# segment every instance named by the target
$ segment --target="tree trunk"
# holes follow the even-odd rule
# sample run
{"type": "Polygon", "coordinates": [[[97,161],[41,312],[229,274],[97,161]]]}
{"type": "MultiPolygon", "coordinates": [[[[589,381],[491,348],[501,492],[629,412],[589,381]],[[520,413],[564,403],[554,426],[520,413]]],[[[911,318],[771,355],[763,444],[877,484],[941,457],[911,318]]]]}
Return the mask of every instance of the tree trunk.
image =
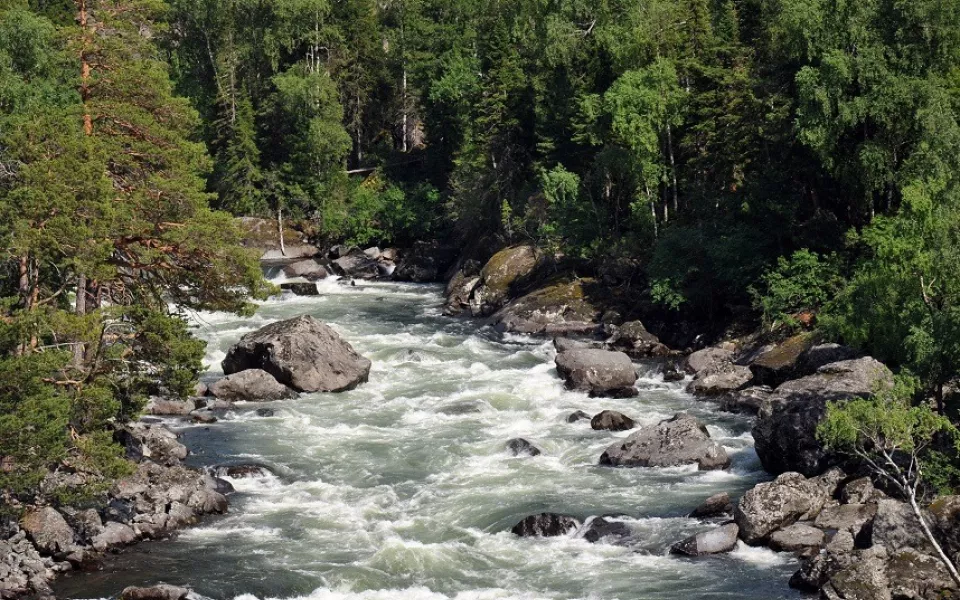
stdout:
{"type": "Polygon", "coordinates": [[[672,201],[674,214],[678,213],[678,186],[675,160],[672,137],[672,128],[668,123],[666,127],[668,153],[670,164],[672,183],[672,201]]]}
{"type": "MultiPolygon", "coordinates": [[[[78,276],[75,306],[75,314],[79,316],[85,315],[87,311],[86,301],[87,297],[87,278],[82,272],[78,276]]],[[[85,355],[85,345],[82,341],[78,340],[73,347],[73,366],[78,369],[82,367],[85,355]]]]}
{"type": "Polygon", "coordinates": [[[286,258],[286,251],[285,246],[283,225],[282,208],[278,208],[278,221],[279,243],[282,255],[286,258]]]}
{"type": "Polygon", "coordinates": [[[916,492],[912,489],[907,495],[912,511],[918,520],[926,538],[934,548],[939,558],[948,571],[951,577],[958,587],[960,587],[960,576],[955,565],[946,554],[930,529],[916,501],[916,492]]]}
{"type": "Polygon", "coordinates": [[[78,19],[82,32],[82,41],[80,53],[81,67],[81,84],[80,89],[81,99],[84,106],[83,115],[83,127],[86,135],[92,135],[93,131],[92,117],[88,107],[89,94],[89,82],[91,74],[91,67],[88,58],[88,17],[86,0],[79,0],[78,5],[78,19]]]}

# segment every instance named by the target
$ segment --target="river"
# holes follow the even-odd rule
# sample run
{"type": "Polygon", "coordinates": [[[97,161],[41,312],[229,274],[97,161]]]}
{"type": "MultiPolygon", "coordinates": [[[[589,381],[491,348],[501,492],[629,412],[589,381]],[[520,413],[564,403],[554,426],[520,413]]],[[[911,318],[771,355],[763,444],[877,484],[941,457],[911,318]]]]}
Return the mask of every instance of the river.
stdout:
{"type": "Polygon", "coordinates": [[[347,393],[304,395],[294,401],[271,403],[275,417],[256,417],[256,405],[237,405],[213,425],[176,427],[192,452],[192,465],[256,462],[271,466],[276,476],[236,480],[229,514],[209,519],[171,540],[143,543],[107,561],[102,571],[65,577],[57,585],[58,598],[100,598],[114,596],[125,586],[164,582],[192,587],[198,594],[215,599],[406,599],[417,600],[558,599],[625,600],[751,598],[767,600],[799,597],[785,585],[796,564],[790,556],[742,546],[729,555],[692,559],[668,555],[670,544],[713,525],[684,517],[707,496],[725,490],[736,496],[765,477],[752,446],[749,419],[719,412],[682,391],[682,384],[665,384],[653,366],[643,367],[638,399],[596,399],[565,390],[554,369],[552,344],[542,339],[498,334],[474,321],[441,316],[442,289],[432,286],[378,283],[349,287],[327,280],[319,297],[287,297],[266,302],[252,319],[218,314],[197,315],[196,335],[208,341],[208,380],[216,380],[225,351],[245,333],[277,320],[308,313],[330,324],[374,364],[369,383],[347,393]],[[629,433],[594,432],[587,421],[569,424],[566,416],[579,409],[591,414],[605,409],[619,410],[646,426],[685,410],[701,418],[733,457],[730,471],[698,472],[693,469],[613,469],[596,466],[604,447],[629,433]],[[634,531],[629,545],[591,544],[580,538],[520,539],[508,531],[522,517],[545,510],[578,516],[616,515],[634,531]],[[512,457],[504,443],[515,436],[528,439],[544,451],[539,457],[512,457]]]}

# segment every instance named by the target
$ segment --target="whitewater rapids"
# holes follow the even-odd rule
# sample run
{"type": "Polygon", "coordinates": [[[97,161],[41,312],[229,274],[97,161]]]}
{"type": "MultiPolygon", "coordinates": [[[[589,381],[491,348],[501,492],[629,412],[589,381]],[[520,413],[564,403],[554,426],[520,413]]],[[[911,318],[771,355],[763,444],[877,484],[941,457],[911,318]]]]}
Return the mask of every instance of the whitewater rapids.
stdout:
{"type": "Polygon", "coordinates": [[[270,466],[276,476],[231,480],[236,489],[228,515],[209,519],[171,540],[144,543],[109,561],[103,571],[67,577],[58,583],[58,597],[95,598],[114,596],[126,586],[163,582],[192,587],[199,595],[219,600],[309,599],[424,600],[560,599],[621,600],[753,598],[767,600],[799,597],[785,585],[796,563],[789,556],[742,546],[729,555],[691,559],[668,555],[670,544],[713,525],[685,517],[700,501],[721,490],[736,496],[765,477],[754,452],[748,418],[718,412],[684,392],[681,384],[666,384],[651,365],[640,378],[638,399],[593,399],[564,389],[553,365],[554,350],[548,340],[498,334],[474,321],[442,317],[442,289],[430,285],[366,283],[353,287],[326,281],[319,297],[285,297],[265,302],[251,319],[218,314],[195,314],[196,335],[208,342],[206,381],[217,380],[224,352],[244,334],[274,321],[308,313],[328,323],[374,364],[369,383],[345,394],[307,394],[294,401],[237,405],[213,425],[177,426],[192,454],[190,464],[258,463],[270,466]],[[603,448],[631,432],[594,432],[587,421],[569,424],[566,417],[578,409],[592,415],[605,409],[619,410],[645,426],[687,410],[707,422],[710,432],[732,455],[730,471],[699,472],[692,469],[611,469],[596,466],[603,448]],[[591,544],[581,538],[520,539],[508,531],[522,517],[545,510],[578,516],[614,515],[634,530],[632,545],[591,544]],[[544,451],[539,457],[512,457],[504,444],[521,436],[544,451]],[[274,408],[274,417],[256,417],[256,408],[274,408]]]}

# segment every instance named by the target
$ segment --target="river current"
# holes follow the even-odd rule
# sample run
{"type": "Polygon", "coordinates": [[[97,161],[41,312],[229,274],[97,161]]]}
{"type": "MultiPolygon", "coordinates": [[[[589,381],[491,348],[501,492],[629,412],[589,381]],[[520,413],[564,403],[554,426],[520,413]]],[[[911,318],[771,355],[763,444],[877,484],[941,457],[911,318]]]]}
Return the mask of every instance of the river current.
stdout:
{"type": "Polygon", "coordinates": [[[163,582],[191,587],[200,595],[217,600],[330,599],[488,600],[503,599],[677,600],[734,598],[770,600],[799,597],[785,585],[796,564],[789,556],[742,546],[729,555],[691,559],[669,555],[671,543],[717,525],[684,517],[709,495],[725,490],[735,497],[765,477],[754,451],[748,418],[718,412],[684,392],[680,383],[665,383],[652,365],[641,365],[640,396],[632,399],[595,399],[564,389],[554,367],[552,345],[545,339],[498,334],[475,321],[443,317],[441,288],[408,284],[367,283],[353,287],[325,280],[320,297],[285,297],[264,303],[252,319],[214,313],[196,315],[196,336],[208,341],[206,381],[217,380],[224,352],[244,334],[277,320],[308,313],[328,323],[374,364],[369,383],[347,393],[302,395],[298,400],[272,403],[273,417],[257,417],[258,404],[239,404],[211,425],[189,426],[170,420],[191,451],[190,464],[258,463],[269,466],[276,475],[235,480],[229,515],[209,518],[171,540],[143,543],[107,561],[103,571],[66,577],[58,583],[58,598],[107,598],[128,586],[163,582]],[[734,460],[729,471],[699,472],[692,468],[615,469],[596,466],[603,449],[631,432],[592,431],[587,420],[568,424],[567,416],[580,409],[591,415],[605,409],[619,410],[646,426],[685,410],[701,418],[734,460]],[[526,515],[548,511],[578,516],[614,515],[634,532],[628,544],[590,543],[574,535],[547,539],[517,538],[509,529],[526,515]],[[504,444],[515,437],[526,438],[544,451],[537,457],[513,457],[504,444]]]}

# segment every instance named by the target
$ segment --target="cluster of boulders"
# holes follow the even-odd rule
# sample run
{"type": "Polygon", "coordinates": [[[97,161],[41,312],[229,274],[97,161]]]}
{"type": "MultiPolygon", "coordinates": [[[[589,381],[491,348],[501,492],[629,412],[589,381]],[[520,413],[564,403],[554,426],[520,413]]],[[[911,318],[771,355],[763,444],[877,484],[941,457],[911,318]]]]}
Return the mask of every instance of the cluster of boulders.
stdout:
{"type": "Polygon", "coordinates": [[[833,344],[814,344],[809,336],[798,336],[778,345],[765,346],[753,351],[739,352],[733,344],[707,348],[691,354],[681,366],[693,377],[687,389],[699,398],[717,402],[722,410],[757,414],[757,418],[753,431],[757,453],[765,469],[774,474],[794,471],[810,476],[821,474],[836,458],[828,455],[817,439],[816,432],[830,402],[870,396],[885,386],[892,385],[893,376],[889,369],[874,358],[859,356],[851,349],[833,344]]]}
{"type": "MultiPolygon", "coordinates": [[[[307,315],[273,323],[246,335],[230,349],[222,364],[225,377],[201,389],[202,395],[184,400],[158,398],[151,400],[146,409],[147,414],[158,416],[182,416],[202,420],[212,409],[229,408],[236,402],[269,402],[295,398],[301,393],[326,392],[340,392],[350,390],[367,381],[372,363],[359,354],[329,326],[307,315]]],[[[270,409],[264,409],[262,416],[272,416],[270,409]]]]}
{"type": "MultiPolygon", "coordinates": [[[[144,423],[131,423],[118,430],[117,437],[126,447],[128,457],[136,463],[136,472],[116,483],[93,503],[77,507],[40,505],[14,507],[19,516],[0,518],[0,598],[18,598],[30,595],[42,598],[52,598],[49,582],[59,573],[95,564],[103,554],[146,539],[156,539],[183,527],[194,524],[205,514],[226,512],[228,504],[226,494],[232,491],[230,484],[207,473],[185,467],[181,462],[187,455],[187,450],[177,439],[176,435],[161,425],[144,423]]],[[[64,483],[83,484],[88,476],[78,472],[62,473],[50,473],[44,485],[51,486],[64,483]]],[[[129,596],[140,598],[156,596],[129,596]]]]}
{"type": "MultiPolygon", "coordinates": [[[[775,481],[759,484],[742,497],[734,512],[734,522],[743,541],[750,545],[764,545],[776,551],[793,553],[799,557],[800,567],[789,582],[791,586],[807,592],[820,592],[821,598],[853,600],[865,599],[878,600],[906,599],[925,600],[958,597],[958,590],[921,528],[919,521],[908,504],[889,497],[867,477],[849,477],[836,467],[811,479],[795,472],[783,473],[775,481]]],[[[926,512],[925,519],[949,556],[956,556],[960,548],[956,525],[960,510],[960,496],[943,497],[926,512]]]]}

